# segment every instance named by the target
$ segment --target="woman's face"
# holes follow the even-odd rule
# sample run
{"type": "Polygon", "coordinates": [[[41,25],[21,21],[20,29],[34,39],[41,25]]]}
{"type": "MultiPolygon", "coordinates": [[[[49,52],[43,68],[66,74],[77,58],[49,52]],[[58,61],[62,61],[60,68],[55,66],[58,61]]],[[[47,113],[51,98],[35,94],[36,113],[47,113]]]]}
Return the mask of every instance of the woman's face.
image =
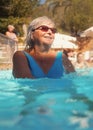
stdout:
{"type": "Polygon", "coordinates": [[[78,62],[83,62],[84,60],[84,55],[83,54],[79,54],[77,58],[78,62]]]}
{"type": "Polygon", "coordinates": [[[32,34],[33,40],[35,43],[36,44],[43,45],[41,44],[51,45],[52,44],[55,37],[55,35],[56,29],[51,25],[53,24],[47,24],[43,23],[45,24],[41,23],[43,24],[37,28],[33,31],[33,36],[32,34]]]}

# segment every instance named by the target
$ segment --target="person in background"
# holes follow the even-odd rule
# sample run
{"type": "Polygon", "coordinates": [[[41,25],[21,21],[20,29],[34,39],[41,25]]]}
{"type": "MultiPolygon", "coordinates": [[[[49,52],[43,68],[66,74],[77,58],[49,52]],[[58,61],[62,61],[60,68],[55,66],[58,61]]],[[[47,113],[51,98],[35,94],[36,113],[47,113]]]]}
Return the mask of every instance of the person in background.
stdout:
{"type": "Polygon", "coordinates": [[[63,49],[63,53],[66,55],[73,65],[74,65],[74,64],[76,61],[76,53],[74,49],[66,48],[67,49],[63,49]]]}
{"type": "Polygon", "coordinates": [[[6,36],[15,41],[16,42],[18,42],[18,39],[15,33],[14,34],[15,27],[12,25],[8,25],[7,29],[8,27],[8,30],[6,32],[6,36]]]}
{"type": "Polygon", "coordinates": [[[84,59],[84,54],[81,52],[80,51],[77,55],[77,60],[75,64],[75,68],[77,69],[88,68],[89,66],[88,62],[84,59]]]}
{"type": "Polygon", "coordinates": [[[5,34],[9,39],[7,40],[9,40],[9,44],[7,46],[7,51],[9,54],[8,53],[10,63],[13,56],[14,52],[18,50],[18,40],[17,36],[14,32],[15,28],[13,25],[8,25],[7,30],[5,34]]]}
{"type": "Polygon", "coordinates": [[[75,72],[75,70],[73,66],[69,60],[68,59],[66,55],[61,52],[63,51],[57,52],[51,49],[51,46],[55,37],[56,30],[54,22],[49,18],[46,16],[41,16],[43,17],[39,17],[33,20],[30,24],[27,31],[26,44],[26,46],[24,50],[22,51],[17,51],[14,53],[13,60],[13,76],[16,78],[45,78],[43,77],[52,78],[60,78],[66,73],[75,72]]]}
{"type": "Polygon", "coordinates": [[[68,57],[73,56],[73,49],[63,49],[63,53],[68,57]]]}

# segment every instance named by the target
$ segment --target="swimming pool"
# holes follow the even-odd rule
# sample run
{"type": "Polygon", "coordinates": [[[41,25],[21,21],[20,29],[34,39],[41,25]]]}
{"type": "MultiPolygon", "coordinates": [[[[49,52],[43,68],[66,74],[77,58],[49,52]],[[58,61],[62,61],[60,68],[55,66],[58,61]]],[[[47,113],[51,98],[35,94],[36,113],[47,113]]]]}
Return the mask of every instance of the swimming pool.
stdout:
{"type": "Polygon", "coordinates": [[[0,130],[31,130],[92,130],[93,128],[93,69],[86,70],[88,71],[82,70],[78,71],[78,74],[71,74],[67,75],[60,79],[52,79],[44,78],[34,80],[28,79],[15,79],[13,78],[11,70],[4,70],[0,71],[0,130]]]}

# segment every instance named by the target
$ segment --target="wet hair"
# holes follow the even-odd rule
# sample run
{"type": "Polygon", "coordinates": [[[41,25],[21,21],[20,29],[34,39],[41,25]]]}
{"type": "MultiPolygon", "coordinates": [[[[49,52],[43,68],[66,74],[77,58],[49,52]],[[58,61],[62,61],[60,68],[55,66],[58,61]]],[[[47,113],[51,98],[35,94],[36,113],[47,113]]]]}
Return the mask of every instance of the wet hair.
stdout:
{"type": "Polygon", "coordinates": [[[25,49],[29,49],[27,50],[32,49],[33,49],[35,44],[34,43],[32,39],[31,38],[32,32],[37,28],[42,25],[44,24],[42,23],[48,23],[53,25],[53,27],[55,27],[55,23],[49,18],[46,16],[41,16],[43,17],[39,17],[33,20],[28,27],[27,32],[26,41],[25,39],[26,45],[25,49]]]}

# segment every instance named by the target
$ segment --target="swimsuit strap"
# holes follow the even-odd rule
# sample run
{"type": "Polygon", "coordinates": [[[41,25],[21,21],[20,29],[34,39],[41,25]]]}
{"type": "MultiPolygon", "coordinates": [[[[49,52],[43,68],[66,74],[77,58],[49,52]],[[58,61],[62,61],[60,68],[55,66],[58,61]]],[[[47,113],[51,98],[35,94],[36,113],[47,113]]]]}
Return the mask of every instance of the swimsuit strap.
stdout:
{"type": "Polygon", "coordinates": [[[43,76],[44,78],[44,74],[41,68],[37,63],[34,58],[30,55],[28,55],[30,54],[24,51],[24,53],[27,58],[28,62],[31,72],[33,75],[33,76],[37,77],[35,78],[42,77],[43,76]]]}

